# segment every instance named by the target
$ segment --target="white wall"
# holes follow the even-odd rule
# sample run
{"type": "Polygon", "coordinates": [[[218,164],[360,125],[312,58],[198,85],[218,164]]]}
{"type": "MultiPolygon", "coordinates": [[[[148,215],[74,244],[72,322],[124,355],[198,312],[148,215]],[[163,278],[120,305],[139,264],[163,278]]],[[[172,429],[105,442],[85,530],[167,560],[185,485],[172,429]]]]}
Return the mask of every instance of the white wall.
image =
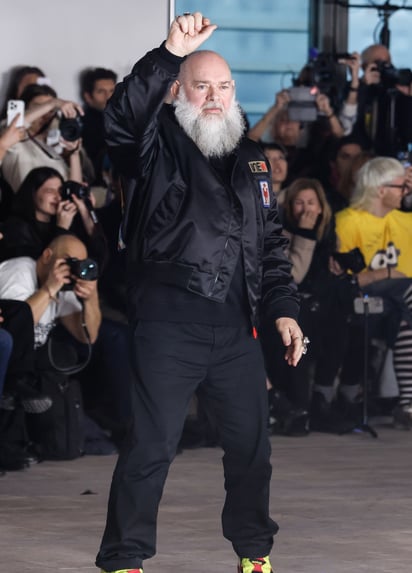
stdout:
{"type": "Polygon", "coordinates": [[[99,66],[112,69],[118,73],[120,79],[129,72],[131,67],[145,52],[161,43],[166,36],[169,25],[169,10],[173,3],[166,0],[10,0],[1,3],[0,64],[0,101],[2,102],[10,68],[17,65],[30,65],[40,67],[50,79],[59,96],[65,99],[73,99],[79,102],[78,87],[78,75],[82,69],[92,66],[99,66]]]}

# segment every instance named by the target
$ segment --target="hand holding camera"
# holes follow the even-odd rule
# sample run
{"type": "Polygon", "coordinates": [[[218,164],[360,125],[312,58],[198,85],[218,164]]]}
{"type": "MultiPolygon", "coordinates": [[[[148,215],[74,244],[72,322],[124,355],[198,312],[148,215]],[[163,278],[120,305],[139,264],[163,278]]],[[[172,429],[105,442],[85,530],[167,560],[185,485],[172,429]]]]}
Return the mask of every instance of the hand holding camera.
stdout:
{"type": "Polygon", "coordinates": [[[94,208],[95,200],[88,187],[77,182],[69,180],[69,181],[64,182],[60,190],[62,201],[68,201],[72,202],[80,214],[84,224],[89,234],[92,234],[94,226],[98,221],[94,208]]]}
{"type": "Polygon", "coordinates": [[[97,294],[98,265],[97,262],[90,258],[80,260],[76,258],[69,257],[64,260],[64,267],[68,269],[69,282],[67,282],[63,285],[62,290],[73,290],[77,297],[83,300],[87,300],[91,297],[97,294]]]}

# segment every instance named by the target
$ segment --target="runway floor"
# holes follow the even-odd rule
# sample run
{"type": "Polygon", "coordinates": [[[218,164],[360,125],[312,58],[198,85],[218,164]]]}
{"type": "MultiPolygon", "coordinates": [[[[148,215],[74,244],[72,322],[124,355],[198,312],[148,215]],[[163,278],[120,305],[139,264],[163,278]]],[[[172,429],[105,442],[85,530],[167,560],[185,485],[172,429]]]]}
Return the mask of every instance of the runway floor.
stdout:
{"type": "MultiPolygon", "coordinates": [[[[378,440],[362,434],[339,436],[313,433],[303,438],[272,437],[273,476],[271,505],[272,515],[281,525],[271,557],[276,573],[412,573],[412,433],[389,428],[382,423],[375,426],[379,434],[378,440]]],[[[95,571],[94,560],[104,523],[109,483],[117,456],[99,457],[87,456],[70,462],[44,462],[21,472],[11,472],[0,478],[0,573],[90,573],[95,571]]],[[[158,555],[145,563],[145,573],[236,573],[236,560],[229,543],[221,535],[220,514],[223,498],[221,451],[217,447],[185,451],[177,457],[171,469],[159,515],[158,555]]]]}

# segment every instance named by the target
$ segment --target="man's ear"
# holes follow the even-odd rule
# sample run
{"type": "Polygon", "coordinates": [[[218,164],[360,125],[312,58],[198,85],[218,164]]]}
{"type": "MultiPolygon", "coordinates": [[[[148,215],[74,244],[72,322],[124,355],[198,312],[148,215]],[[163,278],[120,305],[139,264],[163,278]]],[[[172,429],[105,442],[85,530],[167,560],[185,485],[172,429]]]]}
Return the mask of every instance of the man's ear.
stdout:
{"type": "Polygon", "coordinates": [[[173,100],[177,98],[178,96],[181,84],[180,84],[179,80],[175,80],[171,86],[170,91],[171,96],[173,100]]]}
{"type": "Polygon", "coordinates": [[[87,104],[90,106],[94,105],[93,104],[93,99],[90,93],[88,92],[83,92],[82,97],[86,104],[87,104]]]}
{"type": "Polygon", "coordinates": [[[50,261],[53,255],[53,252],[51,248],[47,247],[42,253],[40,258],[42,262],[42,263],[47,265],[50,261]]]}

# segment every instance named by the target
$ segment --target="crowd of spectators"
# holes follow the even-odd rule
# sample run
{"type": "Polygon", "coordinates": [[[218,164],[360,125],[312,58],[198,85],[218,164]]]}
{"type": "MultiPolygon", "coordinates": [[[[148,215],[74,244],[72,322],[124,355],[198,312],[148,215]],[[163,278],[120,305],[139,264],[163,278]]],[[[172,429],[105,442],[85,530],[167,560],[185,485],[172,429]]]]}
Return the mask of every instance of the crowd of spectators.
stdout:
{"type": "MultiPolygon", "coordinates": [[[[338,433],[350,432],[358,427],[363,397],[363,323],[354,310],[354,298],[381,297],[385,307],[379,317],[372,317],[372,334],[393,350],[394,370],[400,393],[390,412],[397,427],[412,427],[412,324],[411,310],[412,246],[412,214],[405,199],[412,191],[412,169],[395,158],[408,147],[400,113],[397,125],[388,127],[385,112],[388,102],[406,114],[412,100],[411,84],[395,78],[389,87],[384,80],[391,65],[390,52],[383,46],[375,45],[342,60],[348,78],[340,99],[332,98],[312,81],[310,66],[304,67],[295,85],[314,88],[315,119],[298,121],[291,113],[291,90],[285,89],[276,94],[274,103],[246,135],[261,144],[272,172],[272,190],[277,199],[285,234],[289,240],[288,252],[301,299],[300,324],[311,342],[310,351],[296,369],[286,365],[272,330],[259,333],[266,361],[271,431],[286,435],[307,435],[311,430],[338,433]],[[350,252],[359,264],[345,263],[337,254],[350,252]]],[[[94,347],[85,367],[76,376],[81,382],[85,412],[102,430],[115,451],[131,415],[128,388],[133,380],[128,356],[124,251],[118,249],[118,232],[122,215],[121,184],[112,169],[104,139],[103,112],[118,79],[114,71],[98,67],[84,70],[80,78],[81,104],[59,98],[42,69],[20,65],[11,75],[0,122],[0,395],[0,469],[20,469],[39,459],[39,448],[29,430],[9,429],[28,415],[32,419],[50,410],[53,401],[38,381],[45,366],[54,369],[47,351],[47,341],[59,331],[59,354],[69,356],[73,345],[81,357],[87,344],[94,347]],[[7,100],[20,99],[25,103],[24,127],[18,127],[18,117],[7,122],[7,100]],[[91,263],[99,269],[98,278],[76,275],[72,261],[91,263]]],[[[370,369],[372,377],[378,378],[378,368],[370,369]]],[[[379,393],[375,381],[370,392],[379,393]]]]}

